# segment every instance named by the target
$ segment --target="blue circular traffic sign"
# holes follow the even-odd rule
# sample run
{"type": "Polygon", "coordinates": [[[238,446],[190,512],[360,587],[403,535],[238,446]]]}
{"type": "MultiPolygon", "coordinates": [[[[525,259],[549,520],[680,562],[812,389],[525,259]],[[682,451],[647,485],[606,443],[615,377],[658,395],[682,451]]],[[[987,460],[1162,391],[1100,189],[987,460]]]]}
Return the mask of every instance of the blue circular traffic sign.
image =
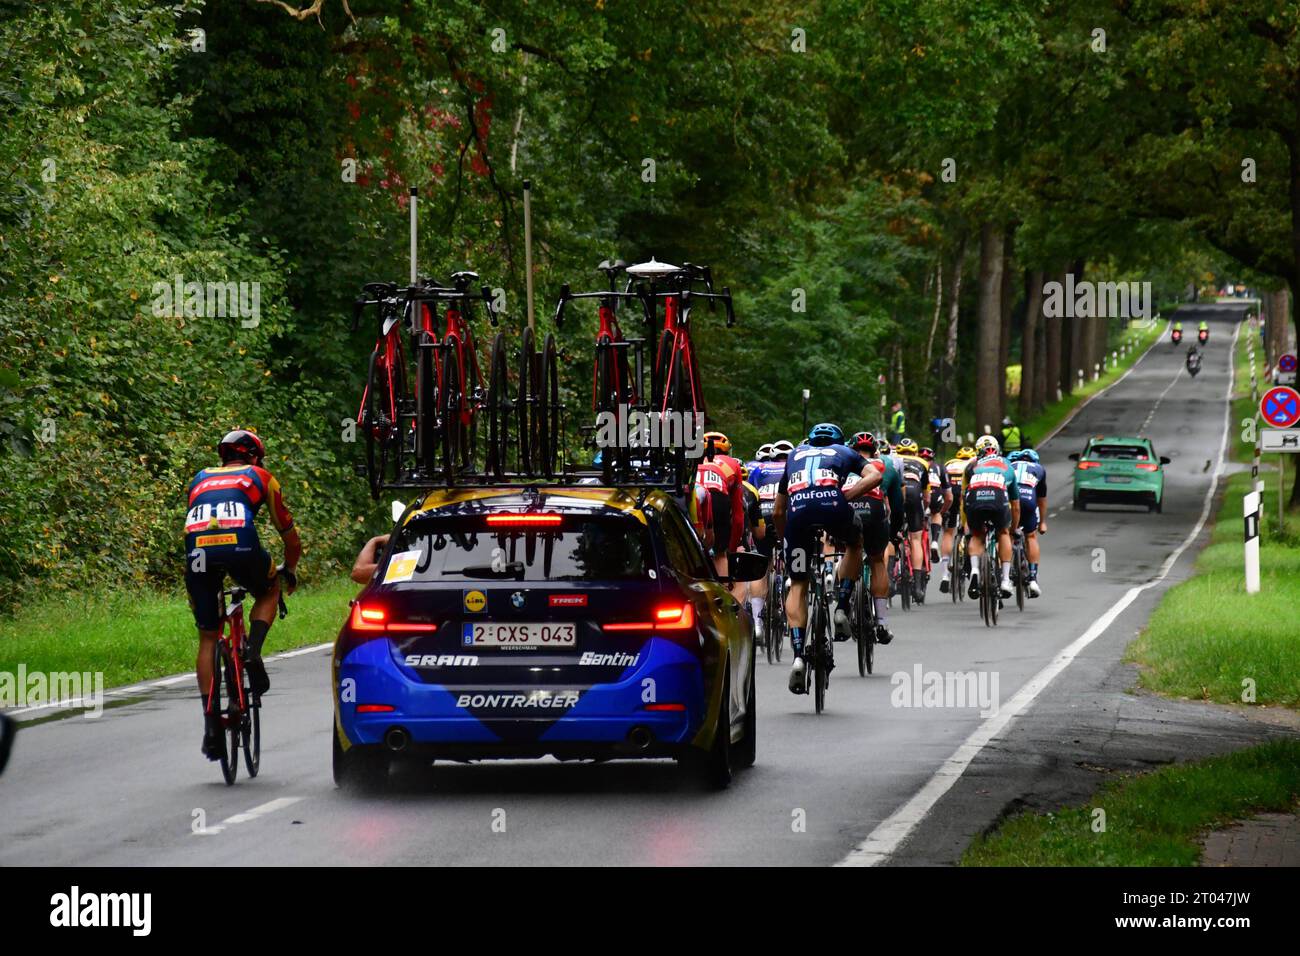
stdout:
{"type": "Polygon", "coordinates": [[[1297,358],[1295,354],[1288,353],[1281,356],[1278,361],[1278,369],[1283,372],[1295,372],[1297,369],[1297,358]]]}
{"type": "Polygon", "coordinates": [[[1267,423],[1278,428],[1290,428],[1300,421],[1300,394],[1295,389],[1284,386],[1278,386],[1268,390],[1261,399],[1260,406],[1261,414],[1267,423]]]}

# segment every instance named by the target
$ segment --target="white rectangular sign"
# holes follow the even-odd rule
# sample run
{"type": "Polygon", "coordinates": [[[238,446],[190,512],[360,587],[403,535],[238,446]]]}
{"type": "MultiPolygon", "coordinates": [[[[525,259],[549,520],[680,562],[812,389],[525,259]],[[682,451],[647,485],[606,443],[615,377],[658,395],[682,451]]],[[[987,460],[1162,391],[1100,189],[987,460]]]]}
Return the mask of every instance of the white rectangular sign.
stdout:
{"type": "Polygon", "coordinates": [[[1298,377],[1296,372],[1286,372],[1278,370],[1274,372],[1274,384],[1279,385],[1285,385],[1294,386],[1298,377]]]}
{"type": "Polygon", "coordinates": [[[1266,428],[1261,430],[1261,450],[1266,453],[1300,453],[1300,428],[1280,429],[1266,428]]]}

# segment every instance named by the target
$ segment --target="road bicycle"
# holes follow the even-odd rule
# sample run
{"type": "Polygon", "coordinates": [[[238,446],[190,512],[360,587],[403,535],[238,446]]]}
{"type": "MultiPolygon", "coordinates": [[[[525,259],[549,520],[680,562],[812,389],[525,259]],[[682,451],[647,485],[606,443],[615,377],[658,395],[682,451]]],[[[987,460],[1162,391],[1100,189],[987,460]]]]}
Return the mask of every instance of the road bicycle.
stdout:
{"type": "Polygon", "coordinates": [[[782,659],[787,624],[784,611],[784,601],[786,593],[786,583],[783,547],[779,539],[775,546],[772,566],[769,571],[767,597],[762,614],[765,639],[765,649],[768,664],[779,663],[782,659]]]}
{"type": "Polygon", "coordinates": [[[823,713],[830,672],[833,667],[833,628],[827,584],[828,576],[833,578],[833,562],[827,562],[828,556],[823,554],[824,529],[818,526],[812,529],[811,553],[809,557],[808,612],[808,625],[805,635],[804,657],[809,671],[808,676],[813,688],[815,710],[817,714],[823,713]]]}
{"type": "Polygon", "coordinates": [[[399,481],[410,466],[414,451],[416,404],[410,387],[408,366],[401,323],[403,311],[396,284],[390,283],[367,283],[362,296],[354,302],[353,330],[358,329],[365,307],[373,305],[378,307],[378,333],[368,361],[367,379],[356,421],[365,443],[365,470],[372,496],[377,500],[384,485],[399,481]]]}
{"type": "Polygon", "coordinates": [[[980,615],[987,627],[997,626],[1002,601],[1000,590],[1000,578],[997,557],[997,533],[989,529],[985,529],[984,534],[985,546],[983,554],[978,558],[980,564],[979,579],[979,589],[980,615]]]}
{"type": "Polygon", "coordinates": [[[870,562],[864,562],[863,569],[851,593],[849,618],[857,649],[857,657],[859,674],[864,677],[874,672],[874,657],[878,622],[873,597],[870,590],[870,562]]]}
{"type": "MultiPolygon", "coordinates": [[[[233,785],[237,777],[241,748],[248,776],[255,779],[260,769],[260,696],[252,692],[246,668],[248,645],[242,604],[248,592],[240,586],[221,591],[223,613],[220,632],[213,653],[213,678],[208,693],[206,714],[217,717],[221,728],[219,762],[226,785],[233,785]]],[[[279,599],[279,616],[282,620],[288,612],[282,592],[279,599]]]]}
{"type": "Polygon", "coordinates": [[[1014,587],[1016,603],[1019,611],[1023,612],[1026,603],[1029,575],[1029,566],[1024,531],[1016,528],[1012,538],[1012,552],[1011,575],[1014,587]]]}
{"type": "Polygon", "coordinates": [[[910,611],[914,593],[914,575],[912,566],[910,540],[905,530],[894,542],[895,557],[891,571],[891,594],[898,596],[904,611],[910,611]]]}
{"type": "Polygon", "coordinates": [[[959,603],[965,600],[966,596],[965,592],[966,582],[969,576],[969,561],[968,554],[969,536],[963,532],[960,526],[954,529],[952,551],[949,564],[950,574],[950,593],[953,603],[959,603]]]}

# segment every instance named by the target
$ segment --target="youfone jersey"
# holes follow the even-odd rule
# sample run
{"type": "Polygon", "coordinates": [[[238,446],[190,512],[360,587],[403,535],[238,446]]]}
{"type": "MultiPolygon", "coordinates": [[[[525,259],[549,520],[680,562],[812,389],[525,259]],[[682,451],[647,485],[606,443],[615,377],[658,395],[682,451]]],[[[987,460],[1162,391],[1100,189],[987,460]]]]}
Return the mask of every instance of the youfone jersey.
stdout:
{"type": "Polygon", "coordinates": [[[860,474],[867,464],[867,460],[856,451],[842,444],[819,446],[801,444],[788,458],[778,491],[788,494],[791,512],[810,506],[836,505],[844,501],[841,489],[849,474],[860,474]]]}
{"type": "Polygon", "coordinates": [[[966,507],[996,504],[1005,504],[1019,495],[1014,469],[1003,459],[995,454],[972,460],[964,475],[964,495],[966,507]]]}
{"type": "Polygon", "coordinates": [[[760,507],[764,519],[770,520],[773,516],[776,498],[786,463],[782,461],[765,461],[751,465],[749,469],[749,481],[758,492],[760,507]]]}
{"type": "Polygon", "coordinates": [[[254,521],[261,508],[267,505],[273,526],[283,535],[293,527],[293,519],[285,504],[279,483],[268,471],[256,465],[232,465],[201,470],[190,483],[188,491],[188,508],[185,525],[187,551],[214,548],[240,554],[257,551],[261,547],[254,521]]]}
{"type": "Polygon", "coordinates": [[[1019,492],[1019,496],[1022,506],[1029,508],[1037,508],[1039,499],[1047,497],[1046,470],[1041,464],[1026,460],[1016,462],[1013,467],[1019,492]]]}

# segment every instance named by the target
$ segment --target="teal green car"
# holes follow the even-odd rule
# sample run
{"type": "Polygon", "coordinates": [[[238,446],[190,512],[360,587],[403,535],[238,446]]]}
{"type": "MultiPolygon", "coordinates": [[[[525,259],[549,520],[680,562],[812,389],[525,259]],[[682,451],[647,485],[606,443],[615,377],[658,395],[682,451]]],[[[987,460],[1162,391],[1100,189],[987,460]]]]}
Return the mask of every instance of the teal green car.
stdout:
{"type": "Polygon", "coordinates": [[[1089,440],[1083,452],[1069,455],[1076,464],[1073,476],[1073,509],[1080,511],[1085,510],[1088,504],[1124,504],[1145,505],[1148,511],[1162,512],[1164,484],[1163,466],[1170,463],[1169,457],[1157,456],[1150,440],[1139,437],[1095,436],[1089,440]]]}

